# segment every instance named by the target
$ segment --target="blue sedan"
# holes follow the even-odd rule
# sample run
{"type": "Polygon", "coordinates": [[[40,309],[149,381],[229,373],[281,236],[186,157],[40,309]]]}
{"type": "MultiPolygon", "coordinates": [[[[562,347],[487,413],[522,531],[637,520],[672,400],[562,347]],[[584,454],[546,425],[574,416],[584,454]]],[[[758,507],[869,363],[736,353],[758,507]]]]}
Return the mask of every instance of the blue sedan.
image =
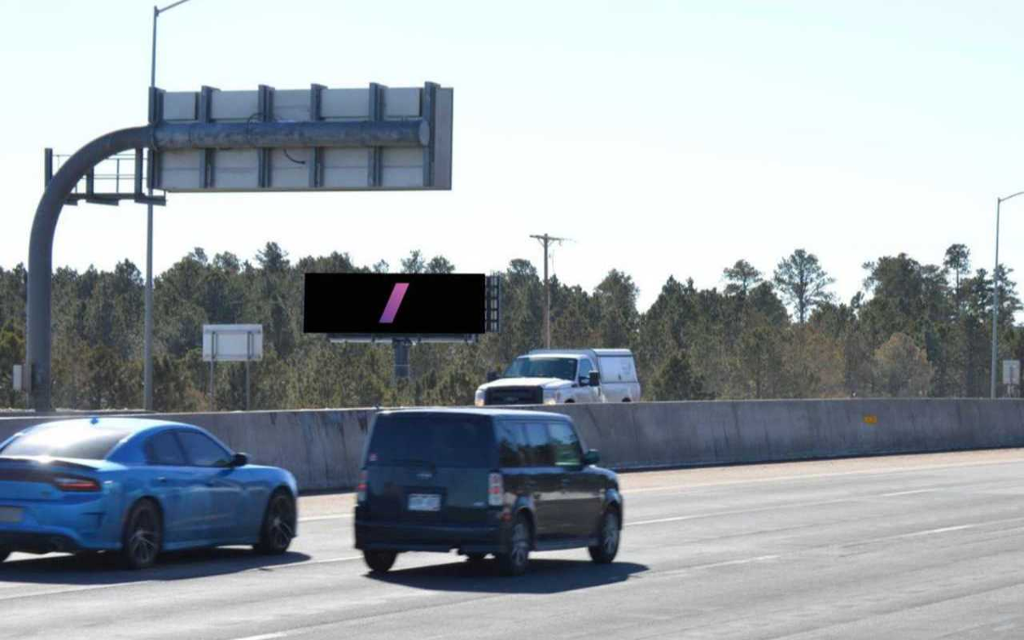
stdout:
{"type": "Polygon", "coordinates": [[[140,569],[152,565],[161,551],[228,545],[252,545],[259,553],[284,554],[297,532],[296,480],[283,469],[249,464],[246,454],[235,453],[206,431],[196,426],[148,419],[102,417],[51,422],[29,428],[0,443],[0,563],[15,551],[35,553],[102,551],[118,551],[126,567],[140,569]]]}

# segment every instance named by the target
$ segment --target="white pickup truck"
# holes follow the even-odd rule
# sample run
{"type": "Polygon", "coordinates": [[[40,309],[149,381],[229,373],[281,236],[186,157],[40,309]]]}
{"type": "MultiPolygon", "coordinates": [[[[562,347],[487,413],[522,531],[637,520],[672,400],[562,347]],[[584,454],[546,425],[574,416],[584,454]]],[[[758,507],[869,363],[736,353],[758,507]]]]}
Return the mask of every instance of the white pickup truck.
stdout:
{"type": "Polygon", "coordinates": [[[629,349],[585,349],[581,350],[535,350],[517,358],[500,377],[493,374],[488,376],[489,381],[478,388],[475,395],[475,406],[538,404],[560,404],[590,402],[635,402],[640,400],[641,391],[633,355],[629,349]]]}

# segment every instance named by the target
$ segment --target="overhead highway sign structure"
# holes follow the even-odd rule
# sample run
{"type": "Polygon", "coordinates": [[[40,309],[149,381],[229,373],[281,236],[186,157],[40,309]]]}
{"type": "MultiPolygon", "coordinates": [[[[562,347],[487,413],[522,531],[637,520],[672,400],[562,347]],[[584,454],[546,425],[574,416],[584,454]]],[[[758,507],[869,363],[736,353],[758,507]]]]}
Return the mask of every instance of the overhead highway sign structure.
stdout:
{"type": "Polygon", "coordinates": [[[429,82],[423,88],[389,88],[375,83],[363,89],[330,89],[316,84],[306,90],[277,90],[263,85],[257,91],[222,91],[205,86],[198,92],[168,92],[156,89],[152,95],[151,123],[174,125],[178,135],[158,140],[158,149],[151,170],[153,188],[173,192],[219,191],[255,191],[451,189],[453,90],[429,82]],[[201,149],[179,143],[204,141],[201,149]],[[243,125],[220,130],[218,124],[243,125]]]}
{"type": "MultiPolygon", "coordinates": [[[[31,407],[38,411],[51,411],[51,311],[53,243],[60,212],[83,177],[88,184],[97,164],[124,151],[135,151],[136,165],[141,165],[141,150],[148,149],[146,179],[150,187],[167,192],[363,190],[447,190],[451,188],[453,90],[428,82],[422,88],[392,89],[375,84],[363,89],[328,89],[319,85],[300,91],[277,91],[264,85],[255,91],[220,91],[205,86],[200,92],[171,93],[150,88],[149,125],[118,130],[99,137],[68,157],[51,176],[52,164],[48,165],[45,189],[37,207],[30,235],[26,356],[23,370],[31,375],[21,386],[30,390],[31,407]]],[[[88,188],[86,200],[113,204],[125,198],[143,201],[137,178],[131,192],[102,198],[88,188]]]]}

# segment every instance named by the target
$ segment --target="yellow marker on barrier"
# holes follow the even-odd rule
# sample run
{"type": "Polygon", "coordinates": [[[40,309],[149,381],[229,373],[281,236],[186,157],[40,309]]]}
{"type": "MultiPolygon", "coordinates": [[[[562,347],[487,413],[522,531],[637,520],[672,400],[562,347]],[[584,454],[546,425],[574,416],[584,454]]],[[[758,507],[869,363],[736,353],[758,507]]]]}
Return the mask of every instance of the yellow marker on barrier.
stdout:
{"type": "Polygon", "coordinates": [[[865,414],[863,417],[863,423],[870,425],[876,425],[878,421],[878,417],[873,414],[865,414]]]}

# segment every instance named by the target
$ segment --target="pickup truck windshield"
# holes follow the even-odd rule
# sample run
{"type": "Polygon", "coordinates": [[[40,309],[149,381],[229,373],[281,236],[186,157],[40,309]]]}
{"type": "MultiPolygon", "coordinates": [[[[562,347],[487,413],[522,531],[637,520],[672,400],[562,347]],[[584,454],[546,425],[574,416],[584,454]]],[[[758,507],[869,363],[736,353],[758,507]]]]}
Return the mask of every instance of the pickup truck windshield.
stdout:
{"type": "Polygon", "coordinates": [[[522,357],[516,359],[505,372],[504,377],[509,378],[521,377],[534,378],[555,378],[574,381],[577,368],[577,360],[573,358],[536,358],[522,357]]]}

